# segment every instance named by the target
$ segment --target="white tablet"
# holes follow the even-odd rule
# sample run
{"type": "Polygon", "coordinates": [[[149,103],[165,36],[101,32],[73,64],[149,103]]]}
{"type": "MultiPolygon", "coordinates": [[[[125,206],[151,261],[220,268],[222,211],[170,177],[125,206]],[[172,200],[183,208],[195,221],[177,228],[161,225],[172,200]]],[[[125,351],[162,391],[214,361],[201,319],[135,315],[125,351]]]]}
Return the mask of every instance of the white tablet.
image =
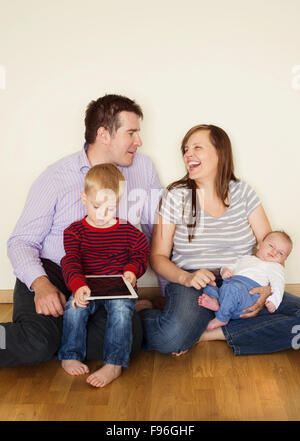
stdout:
{"type": "Polygon", "coordinates": [[[85,296],[86,300],[105,299],[118,299],[122,298],[137,299],[138,297],[137,293],[130,283],[123,275],[85,275],[89,287],[91,290],[91,296],[85,296]]]}

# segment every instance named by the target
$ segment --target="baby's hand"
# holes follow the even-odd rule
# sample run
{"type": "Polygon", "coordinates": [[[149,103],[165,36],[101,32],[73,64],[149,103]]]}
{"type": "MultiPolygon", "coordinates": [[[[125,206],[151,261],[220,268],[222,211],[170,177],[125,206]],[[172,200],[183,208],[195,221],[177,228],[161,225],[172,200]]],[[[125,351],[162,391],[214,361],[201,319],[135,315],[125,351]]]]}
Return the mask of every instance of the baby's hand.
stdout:
{"type": "Polygon", "coordinates": [[[82,286],[75,292],[74,297],[72,301],[72,305],[73,309],[76,309],[76,305],[80,307],[84,307],[85,308],[89,302],[88,300],[85,300],[85,296],[89,296],[91,292],[90,288],[87,286],[82,286]]]}
{"type": "Polygon", "coordinates": [[[223,280],[229,278],[230,278],[234,275],[233,273],[230,269],[226,268],[225,268],[221,271],[221,275],[223,280]]]}
{"type": "Polygon", "coordinates": [[[129,271],[125,271],[123,274],[127,281],[128,280],[134,288],[135,284],[136,286],[136,276],[133,272],[129,271]]]}
{"type": "Polygon", "coordinates": [[[265,305],[269,312],[271,313],[275,312],[276,308],[274,304],[270,301],[267,300],[265,303],[265,305]]]}

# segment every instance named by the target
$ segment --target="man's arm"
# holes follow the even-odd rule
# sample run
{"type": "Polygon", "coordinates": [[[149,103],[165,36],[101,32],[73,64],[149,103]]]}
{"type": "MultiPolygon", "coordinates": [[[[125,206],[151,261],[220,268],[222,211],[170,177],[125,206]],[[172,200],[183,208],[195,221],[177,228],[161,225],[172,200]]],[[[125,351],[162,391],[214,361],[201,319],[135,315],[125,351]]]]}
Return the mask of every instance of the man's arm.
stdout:
{"type": "Polygon", "coordinates": [[[151,161],[149,169],[149,179],[147,185],[147,194],[141,215],[141,224],[142,230],[145,235],[147,239],[149,244],[151,243],[152,232],[155,221],[156,215],[155,217],[156,212],[160,199],[162,195],[162,188],[159,177],[153,163],[151,161]]]}
{"type": "Polygon", "coordinates": [[[40,258],[40,252],[45,238],[50,232],[54,216],[57,197],[55,189],[55,184],[46,170],[36,181],[35,181],[30,190],[22,213],[7,244],[7,253],[14,269],[14,273],[22,282],[26,284],[29,290],[33,290],[32,285],[35,279],[43,276],[46,277],[46,273],[42,265],[40,258]]]}
{"type": "Polygon", "coordinates": [[[15,275],[24,283],[25,283],[30,291],[34,291],[34,300],[37,313],[57,317],[63,314],[66,301],[65,297],[49,280],[40,260],[40,252],[42,248],[44,240],[49,233],[53,222],[57,197],[54,181],[47,170],[34,182],[29,192],[23,211],[7,244],[7,253],[13,267],[15,275]]]}
{"type": "MultiPolygon", "coordinates": [[[[152,239],[153,227],[158,218],[156,213],[163,191],[159,177],[153,163],[151,162],[151,173],[149,170],[149,182],[146,200],[142,211],[141,220],[141,224],[142,230],[146,237],[150,246],[152,239]]],[[[157,275],[162,294],[164,294],[164,289],[168,282],[163,278],[157,275]]]]}

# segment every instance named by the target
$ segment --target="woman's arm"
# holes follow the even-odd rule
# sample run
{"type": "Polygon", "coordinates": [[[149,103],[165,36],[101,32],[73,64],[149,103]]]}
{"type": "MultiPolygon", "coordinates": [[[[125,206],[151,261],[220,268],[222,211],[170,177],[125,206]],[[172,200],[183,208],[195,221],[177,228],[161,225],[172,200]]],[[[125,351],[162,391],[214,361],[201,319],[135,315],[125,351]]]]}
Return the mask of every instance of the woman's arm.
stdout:
{"type": "Polygon", "coordinates": [[[175,224],[165,223],[161,215],[158,215],[158,221],[154,226],[152,238],[150,260],[150,264],[154,271],[168,281],[176,283],[189,287],[194,287],[198,289],[205,287],[208,283],[214,285],[215,275],[209,271],[204,269],[191,273],[180,268],[170,260],[170,256],[173,246],[174,237],[176,226],[175,224]]]}
{"type": "MultiPolygon", "coordinates": [[[[263,240],[266,235],[271,231],[271,227],[263,207],[262,205],[259,205],[250,215],[248,219],[250,225],[252,229],[258,243],[263,240]]],[[[266,299],[271,295],[271,289],[271,286],[261,287],[254,288],[248,293],[253,294],[258,293],[260,297],[255,304],[245,309],[246,314],[243,314],[239,317],[244,318],[248,318],[256,316],[260,310],[264,307],[266,299]]]]}
{"type": "Polygon", "coordinates": [[[270,232],[271,232],[271,228],[270,224],[263,207],[262,205],[259,205],[250,215],[248,219],[250,225],[256,238],[257,242],[258,243],[263,240],[266,235],[270,232]]]}

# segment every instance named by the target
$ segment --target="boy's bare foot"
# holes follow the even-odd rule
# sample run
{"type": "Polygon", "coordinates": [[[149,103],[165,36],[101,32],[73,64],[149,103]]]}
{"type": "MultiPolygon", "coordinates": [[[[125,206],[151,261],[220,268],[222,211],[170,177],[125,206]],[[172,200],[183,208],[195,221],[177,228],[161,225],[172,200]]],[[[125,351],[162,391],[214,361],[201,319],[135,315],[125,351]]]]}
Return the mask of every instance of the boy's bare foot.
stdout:
{"type": "Polygon", "coordinates": [[[62,366],[65,371],[70,375],[83,375],[89,373],[89,369],[88,366],[77,360],[62,360],[62,366]]]}
{"type": "Polygon", "coordinates": [[[216,328],[218,328],[227,324],[229,322],[227,321],[228,322],[223,322],[219,320],[216,318],[215,318],[209,322],[207,328],[205,329],[210,330],[212,330],[216,328]]]}
{"type": "Polygon", "coordinates": [[[105,364],[105,365],[95,372],[88,377],[86,381],[92,386],[97,387],[103,387],[105,386],[120,376],[122,372],[122,367],[117,365],[107,364],[105,364]]]}
{"type": "Polygon", "coordinates": [[[172,355],[178,357],[183,355],[189,351],[190,350],[184,350],[186,351],[182,351],[178,353],[172,353],[172,355]]]}
{"type": "Polygon", "coordinates": [[[138,300],[135,307],[135,311],[138,312],[145,309],[152,309],[153,307],[152,302],[149,300],[143,299],[145,300],[138,300]]]}
{"type": "Polygon", "coordinates": [[[217,311],[219,308],[219,303],[217,300],[217,299],[207,296],[209,295],[203,294],[198,298],[198,305],[201,306],[202,306],[213,311],[217,311]]]}

